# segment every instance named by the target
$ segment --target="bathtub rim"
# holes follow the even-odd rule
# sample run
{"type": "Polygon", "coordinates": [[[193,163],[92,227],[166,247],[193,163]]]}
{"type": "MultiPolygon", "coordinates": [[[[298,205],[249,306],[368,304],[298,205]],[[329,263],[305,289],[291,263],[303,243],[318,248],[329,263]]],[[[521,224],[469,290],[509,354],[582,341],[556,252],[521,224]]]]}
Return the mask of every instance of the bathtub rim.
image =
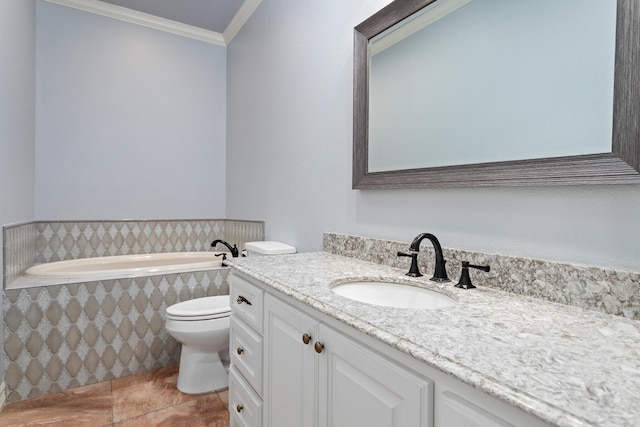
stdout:
{"type": "MultiPolygon", "coordinates": [[[[222,263],[218,265],[204,265],[200,263],[197,265],[182,264],[173,268],[166,268],[159,271],[154,271],[149,269],[139,270],[117,270],[106,272],[104,270],[96,274],[86,274],[76,277],[65,277],[63,274],[56,277],[32,277],[25,274],[28,269],[23,272],[20,276],[10,283],[5,285],[6,290],[70,284],[96,282],[147,277],[204,271],[223,269],[229,269],[232,268],[222,263]]],[[[57,263],[79,261],[100,258],[133,257],[149,255],[164,255],[189,254],[211,254],[224,253],[220,251],[192,251],[188,252],[173,252],[150,254],[136,254],[82,258],[58,261],[34,265],[29,268],[57,263]]],[[[230,253],[224,251],[230,259],[230,253]]]]}

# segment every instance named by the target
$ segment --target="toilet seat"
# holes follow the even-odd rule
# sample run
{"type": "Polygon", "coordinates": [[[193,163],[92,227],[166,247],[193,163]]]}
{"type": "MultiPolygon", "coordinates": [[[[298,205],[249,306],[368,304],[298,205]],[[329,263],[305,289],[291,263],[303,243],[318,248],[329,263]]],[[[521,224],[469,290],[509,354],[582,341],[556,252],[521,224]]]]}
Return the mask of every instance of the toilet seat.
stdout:
{"type": "Polygon", "coordinates": [[[190,321],[205,320],[229,317],[231,312],[229,295],[204,297],[181,302],[168,307],[166,311],[167,319],[183,321],[190,321]]]}

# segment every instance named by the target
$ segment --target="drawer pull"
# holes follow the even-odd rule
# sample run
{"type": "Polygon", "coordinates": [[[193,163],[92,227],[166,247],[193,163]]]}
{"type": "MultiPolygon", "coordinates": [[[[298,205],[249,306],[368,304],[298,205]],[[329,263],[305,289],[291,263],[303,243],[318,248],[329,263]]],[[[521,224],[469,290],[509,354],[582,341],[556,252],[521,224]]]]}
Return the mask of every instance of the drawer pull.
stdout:
{"type": "Polygon", "coordinates": [[[238,355],[242,355],[244,351],[245,350],[241,347],[238,347],[236,351],[238,355]]]}
{"type": "Polygon", "coordinates": [[[316,352],[318,353],[322,353],[324,346],[321,342],[317,341],[314,346],[316,352]]]}
{"type": "Polygon", "coordinates": [[[305,345],[309,344],[311,340],[311,336],[310,335],[305,333],[302,337],[302,340],[305,345]]]}
{"type": "Polygon", "coordinates": [[[246,298],[244,296],[240,295],[237,299],[237,304],[247,303],[246,304],[248,305],[252,305],[252,303],[246,298]]]}
{"type": "Polygon", "coordinates": [[[242,404],[237,404],[236,409],[237,412],[239,413],[244,409],[242,404]]]}

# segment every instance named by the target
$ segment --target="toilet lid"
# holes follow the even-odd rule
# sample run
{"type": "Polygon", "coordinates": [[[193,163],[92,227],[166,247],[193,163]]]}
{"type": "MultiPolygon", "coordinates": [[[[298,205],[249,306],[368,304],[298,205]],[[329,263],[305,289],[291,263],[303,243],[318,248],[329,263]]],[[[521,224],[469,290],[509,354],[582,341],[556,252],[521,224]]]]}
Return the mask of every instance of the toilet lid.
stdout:
{"type": "Polygon", "coordinates": [[[183,319],[197,317],[201,318],[205,316],[223,317],[230,313],[230,300],[228,295],[224,295],[222,296],[218,296],[204,297],[181,302],[173,305],[167,308],[166,312],[168,316],[183,318],[183,319]]]}

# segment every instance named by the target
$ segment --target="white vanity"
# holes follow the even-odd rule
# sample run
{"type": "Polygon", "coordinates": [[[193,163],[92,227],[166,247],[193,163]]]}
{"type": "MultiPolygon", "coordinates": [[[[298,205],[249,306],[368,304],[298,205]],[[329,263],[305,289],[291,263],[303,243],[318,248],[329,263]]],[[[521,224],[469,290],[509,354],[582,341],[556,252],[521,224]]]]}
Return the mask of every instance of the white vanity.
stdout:
{"type": "Polygon", "coordinates": [[[634,425],[640,413],[633,401],[640,388],[639,362],[630,360],[639,350],[623,345],[640,337],[640,332],[634,322],[483,288],[470,291],[454,289],[452,284],[437,284],[424,280],[404,278],[403,271],[326,253],[314,253],[277,257],[234,260],[235,269],[231,277],[231,356],[229,408],[232,426],[277,427],[333,426],[448,427],[634,425]],[[396,279],[440,291],[459,301],[455,306],[431,310],[389,308],[356,302],[333,293],[329,286],[347,278],[396,279]],[[615,351],[600,347],[608,340],[623,338],[615,351]],[[599,349],[604,359],[585,352],[582,361],[574,359],[579,353],[599,349]],[[614,352],[617,356],[617,366],[610,362],[614,352]]]}

